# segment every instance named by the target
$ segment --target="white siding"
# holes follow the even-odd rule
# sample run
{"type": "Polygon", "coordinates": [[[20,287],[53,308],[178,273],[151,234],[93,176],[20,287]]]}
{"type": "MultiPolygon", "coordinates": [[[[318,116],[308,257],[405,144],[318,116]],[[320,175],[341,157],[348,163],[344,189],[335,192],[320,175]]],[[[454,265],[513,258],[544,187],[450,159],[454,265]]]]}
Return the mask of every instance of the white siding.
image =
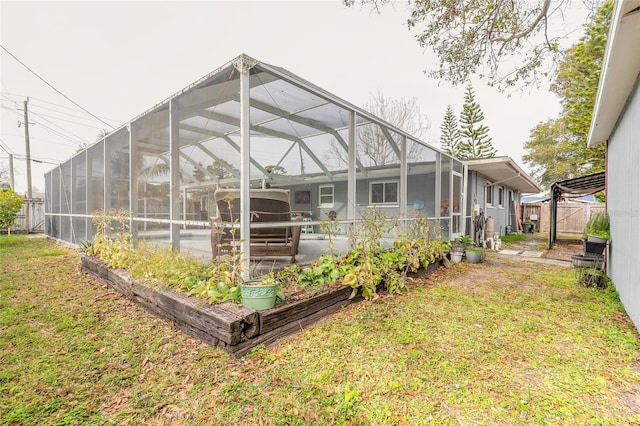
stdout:
{"type": "Polygon", "coordinates": [[[611,220],[611,241],[608,273],[614,283],[627,312],[638,329],[640,329],[640,257],[639,251],[640,243],[640,88],[636,81],[635,88],[614,132],[609,140],[608,155],[608,195],[607,206],[611,220]]]}

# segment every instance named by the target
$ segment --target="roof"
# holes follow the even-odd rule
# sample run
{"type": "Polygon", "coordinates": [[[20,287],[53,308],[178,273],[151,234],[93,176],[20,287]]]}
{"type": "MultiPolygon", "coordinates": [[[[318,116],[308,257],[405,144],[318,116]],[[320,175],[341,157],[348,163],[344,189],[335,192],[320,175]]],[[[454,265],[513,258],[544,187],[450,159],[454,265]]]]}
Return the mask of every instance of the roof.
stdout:
{"type": "MultiPolygon", "coordinates": [[[[521,204],[537,203],[550,201],[551,197],[548,193],[540,194],[524,196],[520,199],[521,204]]],[[[598,202],[594,195],[590,194],[590,195],[579,196],[568,199],[573,202],[582,203],[598,203],[598,202]]]]}
{"type": "Polygon", "coordinates": [[[589,133],[587,143],[590,148],[609,139],[628,100],[640,72],[640,28],[640,0],[622,0],[616,2],[615,9],[613,13],[607,46],[589,133]]]}
{"type": "MultiPolygon", "coordinates": [[[[321,175],[330,180],[347,166],[350,123],[354,121],[358,140],[370,137],[380,138],[388,149],[387,163],[400,164],[401,148],[404,139],[408,150],[414,149],[417,154],[411,161],[421,161],[435,157],[436,152],[446,156],[439,148],[422,141],[376,116],[338,97],[283,68],[268,64],[242,54],[226,64],[166,99],[106,136],[107,141],[121,140],[121,145],[126,147],[130,132],[137,142],[137,155],[146,157],[145,168],[166,164],[170,151],[170,133],[176,130],[180,153],[179,164],[182,180],[190,184],[202,181],[194,175],[196,169],[209,182],[218,182],[219,178],[206,167],[213,162],[224,170],[224,175],[232,175],[237,179],[240,171],[241,116],[240,69],[248,71],[251,148],[249,173],[252,179],[267,179],[273,182],[284,179],[321,175]],[[280,166],[287,174],[273,174],[268,171],[269,166],[280,166]],[[178,124],[171,128],[171,114],[175,114],[178,124]]],[[[364,155],[356,155],[357,169],[368,171],[375,168],[378,162],[364,155]]]]}
{"type": "Polygon", "coordinates": [[[562,194],[572,194],[576,195],[581,194],[592,194],[605,190],[606,176],[604,171],[592,174],[578,177],[557,182],[552,185],[552,188],[558,188],[562,194]]]}
{"type": "Polygon", "coordinates": [[[504,183],[510,187],[522,193],[538,193],[543,189],[508,156],[488,158],[463,160],[463,164],[467,166],[468,170],[475,171],[487,177],[493,184],[504,183]]]}

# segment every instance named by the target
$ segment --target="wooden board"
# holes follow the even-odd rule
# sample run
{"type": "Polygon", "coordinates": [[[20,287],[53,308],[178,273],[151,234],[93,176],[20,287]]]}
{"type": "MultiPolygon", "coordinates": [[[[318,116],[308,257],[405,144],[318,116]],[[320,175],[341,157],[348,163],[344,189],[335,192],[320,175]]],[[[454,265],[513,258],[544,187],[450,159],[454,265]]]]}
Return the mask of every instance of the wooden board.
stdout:
{"type": "Polygon", "coordinates": [[[331,288],[328,292],[317,295],[310,298],[277,306],[275,308],[264,311],[260,311],[260,334],[264,334],[276,329],[280,328],[286,324],[296,322],[337,303],[347,301],[346,304],[350,303],[349,297],[352,291],[351,287],[342,286],[337,288],[331,288]]]}
{"type": "Polygon", "coordinates": [[[102,280],[129,297],[155,315],[166,320],[174,322],[180,328],[192,335],[208,342],[221,341],[231,346],[255,336],[259,333],[259,318],[257,313],[240,305],[230,303],[211,305],[200,299],[177,292],[170,289],[151,289],[139,283],[132,283],[128,277],[107,268],[105,264],[94,258],[87,256],[82,257],[82,268],[97,278],[102,280]]]}
{"type": "Polygon", "coordinates": [[[361,298],[350,300],[342,300],[328,306],[305,317],[294,321],[282,324],[281,326],[263,334],[258,335],[254,338],[241,343],[235,346],[226,349],[236,357],[241,357],[245,355],[254,347],[260,344],[269,345],[284,337],[295,333],[305,328],[315,324],[349,304],[363,299],[361,298]]]}
{"type": "MultiPolygon", "coordinates": [[[[111,286],[145,308],[149,312],[164,320],[172,322],[178,329],[209,344],[222,347],[235,356],[242,357],[258,344],[268,345],[283,337],[316,323],[345,306],[362,300],[361,295],[349,300],[352,289],[348,287],[337,287],[307,299],[281,305],[269,310],[255,311],[233,303],[211,305],[200,299],[166,288],[153,289],[139,283],[132,282],[126,271],[109,269],[105,263],[98,259],[88,256],[82,256],[82,270],[111,286]]],[[[416,275],[424,276],[436,270],[439,262],[419,271],[416,275]]]]}

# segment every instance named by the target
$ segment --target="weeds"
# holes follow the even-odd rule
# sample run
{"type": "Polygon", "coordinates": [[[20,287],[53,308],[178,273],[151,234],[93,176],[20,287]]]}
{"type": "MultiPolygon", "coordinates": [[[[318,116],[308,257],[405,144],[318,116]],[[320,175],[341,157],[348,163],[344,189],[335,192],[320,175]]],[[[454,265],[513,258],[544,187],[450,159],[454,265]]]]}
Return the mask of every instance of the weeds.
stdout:
{"type": "MultiPolygon", "coordinates": [[[[352,298],[361,293],[365,299],[375,298],[379,287],[384,287],[390,295],[406,291],[407,273],[444,258],[447,245],[441,241],[429,239],[430,230],[426,218],[413,220],[409,233],[403,234],[399,243],[389,250],[382,248],[381,239],[398,225],[389,220],[378,208],[366,209],[358,227],[350,237],[357,246],[342,260],[334,255],[332,238],[337,230],[338,222],[334,220],[325,221],[321,227],[330,240],[329,253],[307,267],[291,266],[271,275],[281,283],[284,291],[316,286],[318,292],[331,283],[352,287],[352,298]]],[[[98,231],[93,241],[82,244],[82,250],[102,258],[111,268],[122,268],[128,270],[132,278],[156,286],[167,286],[199,297],[211,303],[234,301],[241,301],[240,286],[245,265],[240,246],[241,240],[236,240],[237,227],[230,226],[231,241],[222,243],[216,260],[211,266],[204,266],[189,255],[141,242],[134,249],[131,236],[128,231],[129,213],[123,210],[117,211],[112,210],[99,214],[95,213],[94,222],[98,231]]],[[[233,194],[226,201],[232,218],[233,194]]],[[[281,293],[281,300],[288,295],[281,293]]],[[[221,228],[232,224],[220,224],[221,228]]]]}
{"type": "Polygon", "coordinates": [[[9,244],[0,236],[0,388],[0,424],[42,425],[67,424],[152,424],[215,425],[292,424],[594,424],[623,425],[640,423],[637,395],[640,388],[639,338],[612,288],[601,290],[576,286],[572,269],[524,262],[486,262],[471,268],[461,264],[410,284],[412,297],[384,298],[377,302],[350,305],[323,322],[304,330],[272,347],[255,349],[244,361],[230,358],[224,350],[203,345],[156,318],[80,272],[77,255],[71,251],[58,257],[42,256],[45,251],[67,251],[46,240],[20,237],[9,244]]]}

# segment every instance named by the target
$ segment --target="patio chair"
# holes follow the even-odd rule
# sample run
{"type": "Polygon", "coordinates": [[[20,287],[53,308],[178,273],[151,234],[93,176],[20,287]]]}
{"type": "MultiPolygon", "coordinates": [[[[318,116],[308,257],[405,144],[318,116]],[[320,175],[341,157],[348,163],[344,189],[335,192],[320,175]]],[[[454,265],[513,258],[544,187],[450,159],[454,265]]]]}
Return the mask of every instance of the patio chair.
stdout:
{"type": "MultiPolygon", "coordinates": [[[[234,242],[238,245],[241,237],[239,230],[234,237],[231,233],[231,225],[238,222],[240,215],[240,192],[238,188],[218,189],[214,194],[214,198],[218,207],[219,216],[211,219],[211,239],[212,251],[214,258],[222,254],[231,252],[234,242]]],[[[300,225],[282,226],[251,228],[250,235],[251,255],[256,257],[271,256],[290,256],[292,264],[296,262],[295,256],[298,251],[301,229],[300,225]]],[[[299,215],[292,219],[292,214],[289,201],[289,192],[281,189],[251,189],[250,194],[250,219],[252,224],[260,223],[302,221],[303,217],[299,215]]]]}

